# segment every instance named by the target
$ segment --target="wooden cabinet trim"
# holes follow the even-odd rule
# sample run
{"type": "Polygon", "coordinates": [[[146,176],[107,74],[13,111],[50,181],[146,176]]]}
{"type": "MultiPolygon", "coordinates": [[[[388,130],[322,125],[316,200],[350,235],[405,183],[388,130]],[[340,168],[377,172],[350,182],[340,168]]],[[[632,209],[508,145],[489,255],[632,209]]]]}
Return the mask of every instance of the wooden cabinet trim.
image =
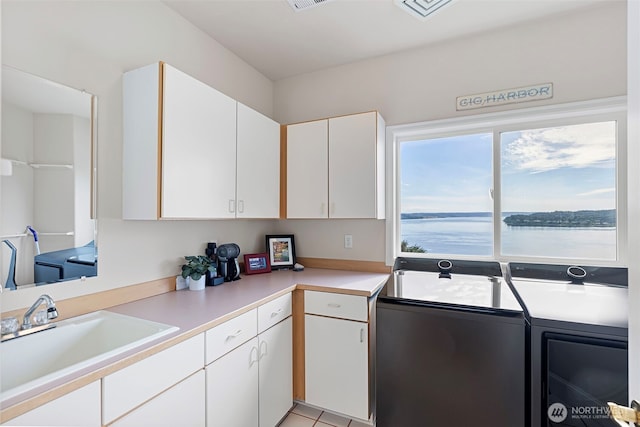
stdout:
{"type": "Polygon", "coordinates": [[[293,396],[294,400],[305,401],[305,335],[304,312],[304,292],[301,288],[293,291],[292,307],[293,321],[293,396]]]}
{"type": "Polygon", "coordinates": [[[165,63],[160,61],[158,71],[159,75],[158,84],[158,116],[157,123],[158,127],[157,156],[157,181],[156,185],[157,197],[156,196],[157,203],[156,210],[158,219],[162,217],[162,162],[163,137],[163,119],[164,97],[164,80],[165,76],[164,69],[165,63]]]}

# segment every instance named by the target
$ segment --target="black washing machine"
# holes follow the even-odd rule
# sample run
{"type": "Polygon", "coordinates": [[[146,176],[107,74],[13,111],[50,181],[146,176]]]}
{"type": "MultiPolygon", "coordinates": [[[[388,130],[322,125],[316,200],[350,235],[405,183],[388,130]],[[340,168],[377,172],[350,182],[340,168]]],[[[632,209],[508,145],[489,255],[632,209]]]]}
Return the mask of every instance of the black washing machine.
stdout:
{"type": "Polygon", "coordinates": [[[607,402],[611,401],[624,405],[628,405],[628,363],[627,340],[628,322],[627,299],[627,270],[623,268],[509,263],[507,275],[528,313],[531,326],[530,345],[531,349],[531,427],[569,426],[574,427],[619,427],[610,417],[607,402]]]}
{"type": "Polygon", "coordinates": [[[500,263],[465,260],[444,260],[397,258],[394,267],[394,273],[376,300],[376,426],[381,427],[446,427],[457,425],[480,427],[528,427],[527,408],[527,324],[523,310],[508,283],[503,279],[500,263]]]}

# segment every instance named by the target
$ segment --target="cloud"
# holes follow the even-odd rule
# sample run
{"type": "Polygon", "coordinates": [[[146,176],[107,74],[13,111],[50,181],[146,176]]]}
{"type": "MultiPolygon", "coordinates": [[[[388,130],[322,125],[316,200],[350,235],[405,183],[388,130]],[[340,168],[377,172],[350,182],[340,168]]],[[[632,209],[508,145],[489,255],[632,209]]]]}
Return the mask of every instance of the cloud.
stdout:
{"type": "Polygon", "coordinates": [[[590,196],[602,194],[611,193],[615,193],[616,189],[613,187],[611,188],[596,189],[591,191],[580,193],[579,192],[578,196],[590,196]]]}
{"type": "Polygon", "coordinates": [[[616,126],[615,122],[602,122],[514,132],[506,132],[503,137],[515,136],[514,140],[507,143],[503,148],[502,157],[504,168],[538,173],[563,168],[610,167],[615,160],[616,126]]]}

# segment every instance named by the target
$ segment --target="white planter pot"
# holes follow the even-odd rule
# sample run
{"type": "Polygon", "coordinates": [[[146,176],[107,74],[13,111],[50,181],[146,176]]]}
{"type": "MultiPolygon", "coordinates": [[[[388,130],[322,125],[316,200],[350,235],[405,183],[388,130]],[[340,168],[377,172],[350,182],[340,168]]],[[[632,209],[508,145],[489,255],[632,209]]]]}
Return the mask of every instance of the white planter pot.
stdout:
{"type": "Polygon", "coordinates": [[[205,284],[206,278],[203,274],[200,279],[196,281],[189,277],[188,279],[189,283],[189,289],[193,291],[205,290],[205,284]]]}

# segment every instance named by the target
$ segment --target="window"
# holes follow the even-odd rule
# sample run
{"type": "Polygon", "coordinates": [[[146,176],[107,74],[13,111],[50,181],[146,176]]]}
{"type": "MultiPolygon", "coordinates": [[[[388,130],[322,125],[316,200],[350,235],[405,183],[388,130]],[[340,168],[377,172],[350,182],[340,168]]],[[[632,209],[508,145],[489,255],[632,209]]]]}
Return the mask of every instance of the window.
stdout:
{"type": "Polygon", "coordinates": [[[470,117],[461,119],[389,127],[387,132],[394,190],[389,202],[396,208],[388,221],[389,235],[394,243],[390,256],[422,256],[496,259],[505,261],[584,262],[615,265],[624,264],[626,248],[626,166],[622,160],[626,151],[624,99],[609,100],[470,117]]]}

